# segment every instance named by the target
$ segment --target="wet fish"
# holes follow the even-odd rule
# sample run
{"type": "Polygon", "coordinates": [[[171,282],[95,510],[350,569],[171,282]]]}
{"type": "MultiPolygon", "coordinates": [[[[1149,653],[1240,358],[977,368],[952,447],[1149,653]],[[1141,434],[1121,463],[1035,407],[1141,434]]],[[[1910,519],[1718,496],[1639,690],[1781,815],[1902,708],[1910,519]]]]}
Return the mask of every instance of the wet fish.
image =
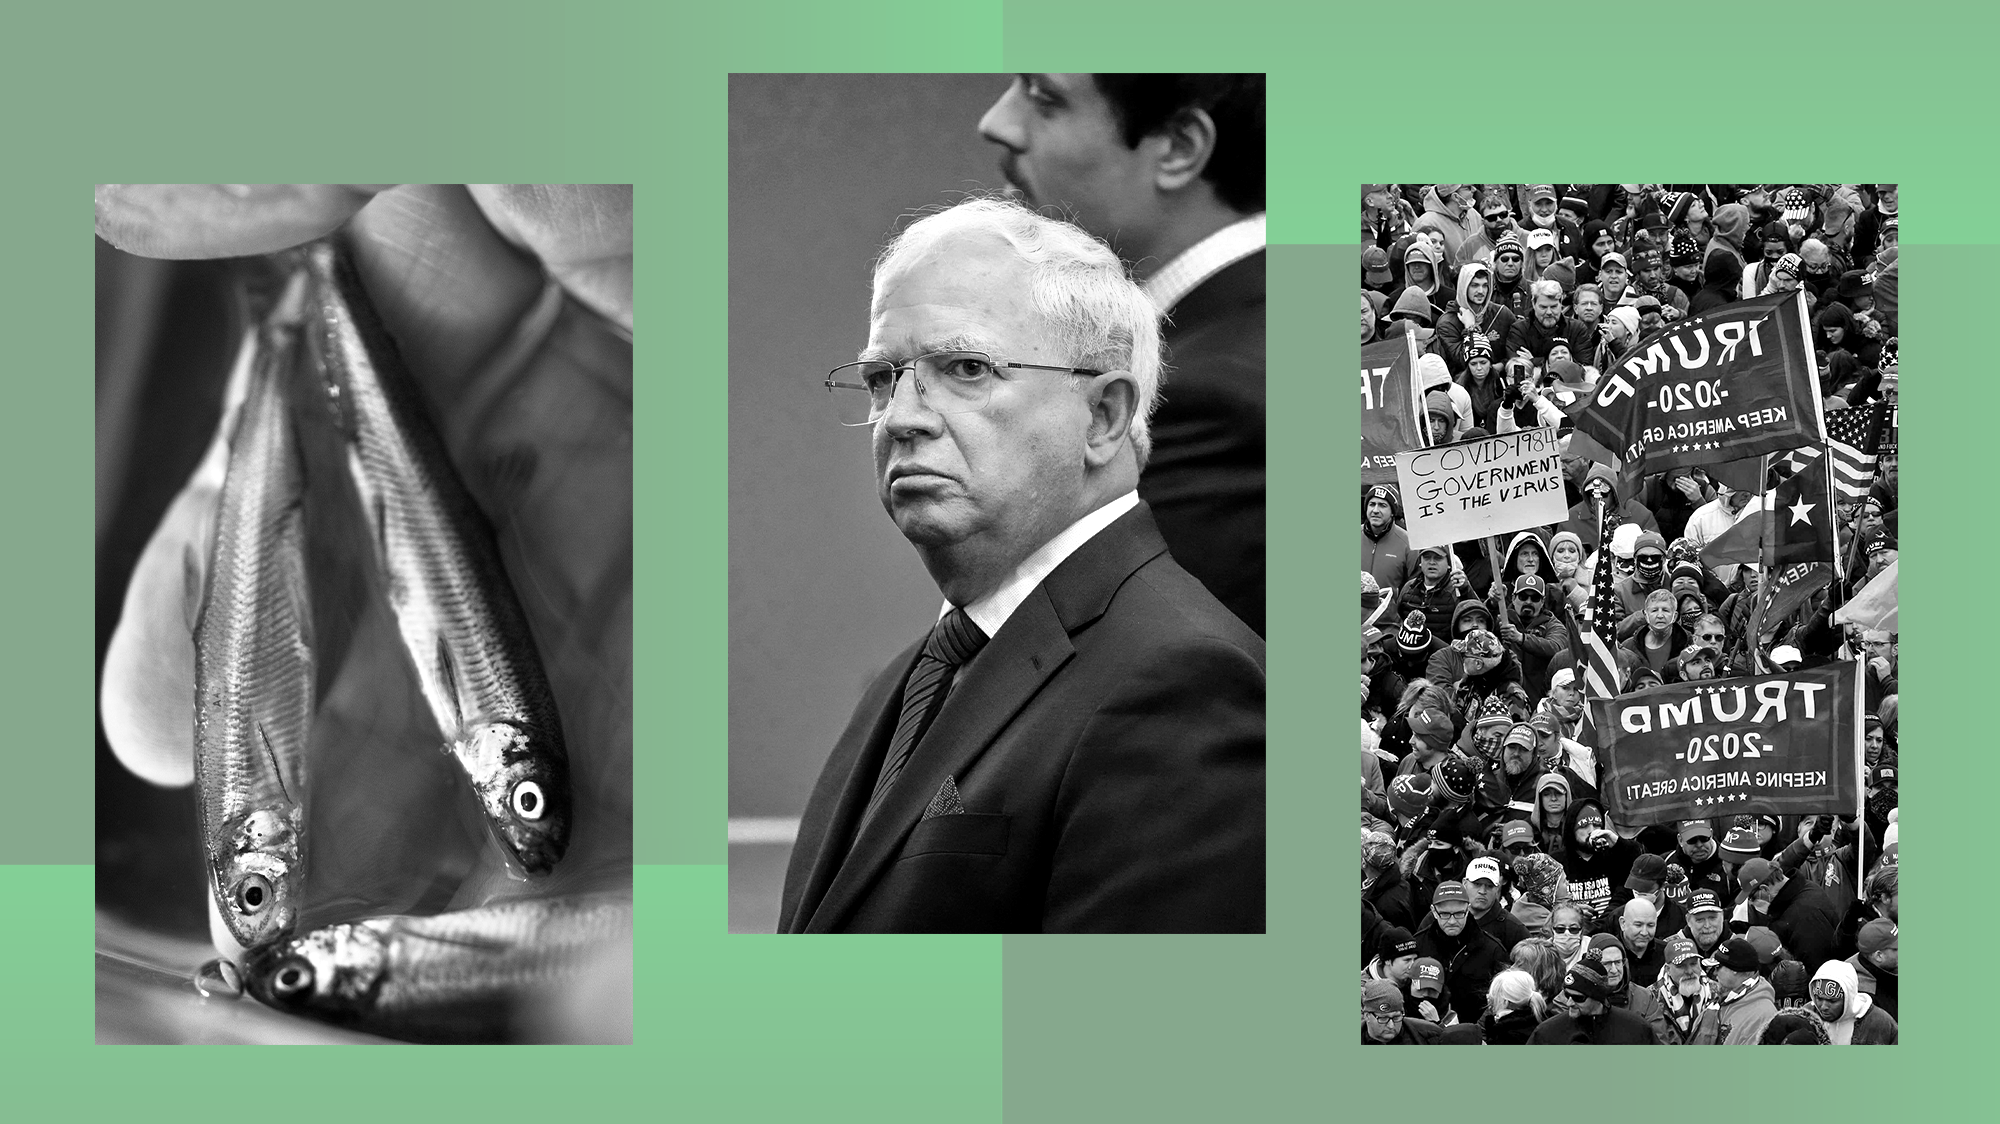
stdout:
{"type": "Polygon", "coordinates": [[[518,1035],[514,1020],[523,1000],[581,974],[603,950],[616,949],[631,933],[632,903],[629,892],[550,899],[522,899],[426,917],[394,916],[328,926],[249,952],[242,963],[246,989],[260,1001],[275,1008],[374,1033],[417,1041],[499,1041],[518,1035]]]}
{"type": "Polygon", "coordinates": [[[563,856],[568,842],[570,800],[567,756],[556,705],[520,605],[502,565],[490,527],[459,480],[413,381],[363,290],[344,247],[331,240],[307,247],[317,313],[314,339],[347,443],[349,473],[359,494],[397,625],[430,709],[450,751],[469,780],[488,823],[511,857],[530,874],[548,873],[563,856]]]}
{"type": "Polygon", "coordinates": [[[230,440],[226,470],[205,566],[190,551],[186,561],[195,647],[194,757],[200,822],[215,905],[232,938],[248,947],[288,934],[297,919],[303,873],[304,752],[314,704],[314,667],[303,553],[302,466],[283,390],[300,356],[305,273],[297,271],[276,305],[255,330],[248,383],[230,440]]]}

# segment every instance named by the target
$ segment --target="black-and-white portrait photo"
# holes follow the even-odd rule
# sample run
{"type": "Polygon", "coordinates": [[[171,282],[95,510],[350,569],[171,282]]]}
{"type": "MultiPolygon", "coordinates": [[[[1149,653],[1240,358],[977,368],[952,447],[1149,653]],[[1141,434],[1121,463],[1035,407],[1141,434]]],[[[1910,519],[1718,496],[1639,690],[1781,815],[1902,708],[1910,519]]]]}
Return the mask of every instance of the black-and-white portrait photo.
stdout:
{"type": "Polygon", "coordinates": [[[1263,932],[1265,925],[1265,351],[1264,78],[1256,74],[1025,74],[1009,76],[733,75],[730,90],[730,929],[741,932],[1263,932]]]}
{"type": "Polygon", "coordinates": [[[1898,186],[1894,184],[1363,184],[1361,322],[1361,1043],[1370,1044],[1897,1044],[1899,1036],[1898,186]]]}

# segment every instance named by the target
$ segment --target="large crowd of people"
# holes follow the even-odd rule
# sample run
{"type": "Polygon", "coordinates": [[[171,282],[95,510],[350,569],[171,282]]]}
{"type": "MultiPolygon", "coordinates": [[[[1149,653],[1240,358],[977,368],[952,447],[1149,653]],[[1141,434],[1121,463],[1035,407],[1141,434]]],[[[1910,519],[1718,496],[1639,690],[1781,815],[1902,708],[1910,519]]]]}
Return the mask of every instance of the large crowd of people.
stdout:
{"type": "Polygon", "coordinates": [[[1761,518],[1773,490],[1801,467],[1782,455],[1756,462],[1757,480],[1693,465],[1630,480],[1596,444],[1572,437],[1576,403],[1649,337],[1708,310],[1777,292],[1803,290],[1824,412],[1875,407],[1894,419],[1897,372],[1897,185],[1363,185],[1362,342],[1414,337],[1423,429],[1433,446],[1546,425],[1561,431],[1568,520],[1503,536],[1411,549],[1404,498],[1392,481],[1362,485],[1362,1043],[1382,1044],[1895,1044],[1898,1035],[1898,635],[1843,620],[1837,611],[1896,560],[1897,476],[1892,426],[1859,493],[1841,493],[1835,506],[1837,577],[1778,616],[1765,611],[1776,567],[1716,562],[1702,551],[1743,519],[1761,518]],[[1865,713],[1863,807],[1808,815],[1741,814],[1649,824],[1617,823],[1599,787],[1603,757],[1589,721],[1583,631],[1612,638],[1620,690],[1859,662],[1865,713]],[[1614,567],[1610,598],[1592,598],[1598,567],[1614,567]]]}

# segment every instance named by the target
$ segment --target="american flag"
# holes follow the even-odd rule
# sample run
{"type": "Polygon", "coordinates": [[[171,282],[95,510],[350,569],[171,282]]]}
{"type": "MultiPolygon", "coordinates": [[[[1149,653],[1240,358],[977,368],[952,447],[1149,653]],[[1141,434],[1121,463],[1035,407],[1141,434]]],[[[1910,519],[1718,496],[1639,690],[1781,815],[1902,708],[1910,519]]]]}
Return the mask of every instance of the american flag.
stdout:
{"type": "Polygon", "coordinates": [[[1607,504],[1599,509],[1599,549],[1592,590],[1580,631],[1583,653],[1583,677],[1585,712],[1580,732],[1584,744],[1594,746],[1596,741],[1589,703],[1593,699],[1609,699],[1618,694],[1621,685],[1613,641],[1615,628],[1622,615],[1622,604],[1613,591],[1614,569],[1610,548],[1615,519],[1607,504]]]}
{"type": "Polygon", "coordinates": [[[1842,499],[1859,500],[1866,496],[1874,480],[1878,452],[1887,412],[1887,403],[1878,400],[1864,405],[1833,411],[1825,415],[1825,429],[1834,488],[1842,499]]]}

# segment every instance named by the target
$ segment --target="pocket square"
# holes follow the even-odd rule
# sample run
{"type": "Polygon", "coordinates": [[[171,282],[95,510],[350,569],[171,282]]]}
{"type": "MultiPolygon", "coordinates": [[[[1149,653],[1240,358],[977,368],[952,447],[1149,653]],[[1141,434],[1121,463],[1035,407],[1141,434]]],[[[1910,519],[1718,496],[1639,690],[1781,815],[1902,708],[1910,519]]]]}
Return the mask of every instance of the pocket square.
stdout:
{"type": "Polygon", "coordinates": [[[928,820],[939,816],[948,815],[964,814],[966,810],[962,803],[954,778],[947,776],[938,791],[924,811],[921,820],[928,820]]]}

